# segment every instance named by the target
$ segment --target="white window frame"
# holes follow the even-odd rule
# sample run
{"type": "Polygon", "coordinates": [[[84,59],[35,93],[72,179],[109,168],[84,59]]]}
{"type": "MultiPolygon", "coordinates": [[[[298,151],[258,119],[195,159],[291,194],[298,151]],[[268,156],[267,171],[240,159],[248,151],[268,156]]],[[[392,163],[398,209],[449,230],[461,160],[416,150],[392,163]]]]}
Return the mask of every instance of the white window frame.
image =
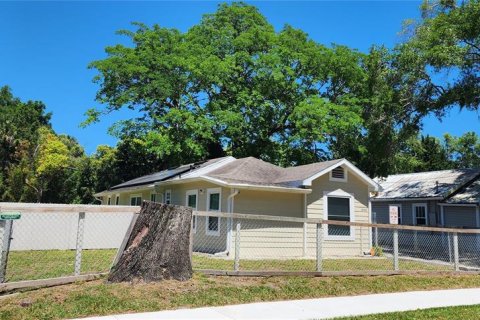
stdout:
{"type": "MultiPolygon", "coordinates": [[[[207,200],[206,207],[207,211],[221,212],[221,207],[222,195],[221,188],[210,188],[208,189],[207,190],[207,197],[206,202],[207,200]],[[210,196],[211,194],[215,194],[218,193],[219,195],[219,209],[217,210],[210,210],[210,196]]],[[[205,222],[205,231],[206,235],[215,236],[219,236],[220,234],[221,223],[221,219],[222,218],[218,217],[218,230],[215,231],[209,230],[209,221],[210,217],[207,217],[205,222]]]]}
{"type": "Polygon", "coordinates": [[[111,196],[108,196],[107,201],[107,205],[111,205],[111,196]]]}
{"type": "Polygon", "coordinates": [[[130,196],[130,200],[129,205],[132,206],[131,202],[132,203],[131,199],[132,200],[134,198],[140,198],[140,206],[142,201],[143,201],[142,196],[141,194],[131,194],[130,196]]]}
{"type": "MultiPolygon", "coordinates": [[[[337,198],[349,198],[350,214],[350,222],[355,222],[355,217],[354,204],[355,198],[353,193],[348,193],[341,190],[337,190],[335,191],[324,191],[323,199],[323,203],[324,219],[328,221],[328,197],[337,198]]],[[[328,235],[328,225],[324,225],[324,240],[331,240],[350,241],[355,240],[355,231],[354,227],[350,226],[350,236],[346,236],[328,235]]]]}
{"type": "Polygon", "coordinates": [[[390,211],[390,207],[394,206],[399,208],[398,225],[402,225],[404,223],[403,216],[403,209],[402,204],[392,203],[394,204],[389,204],[389,213],[390,211]]]}
{"type": "Polygon", "coordinates": [[[416,208],[419,207],[424,207],[425,209],[425,226],[428,226],[429,221],[428,216],[428,207],[427,203],[413,203],[412,206],[412,221],[415,226],[418,226],[417,221],[416,208]]]}
{"type": "Polygon", "coordinates": [[[332,171],[339,167],[333,168],[335,169],[330,170],[329,175],[329,179],[330,181],[341,182],[347,182],[348,180],[348,170],[344,167],[342,166],[338,166],[341,167],[344,171],[344,178],[336,178],[332,176],[332,171]]]}
{"type": "Polygon", "coordinates": [[[115,199],[115,205],[120,205],[120,194],[116,194],[115,199]]]}
{"type": "Polygon", "coordinates": [[[165,189],[165,193],[164,200],[163,198],[165,204],[172,204],[172,193],[171,189],[167,189],[166,191],[165,189]],[[169,201],[168,203],[166,202],[169,201]]]}
{"type": "MultiPolygon", "coordinates": [[[[196,196],[196,201],[194,210],[193,210],[194,212],[198,210],[198,200],[199,202],[198,195],[198,189],[194,189],[192,190],[188,190],[186,191],[185,206],[189,207],[188,206],[188,204],[189,196],[194,195],[196,196]]],[[[195,234],[198,224],[198,220],[196,215],[194,215],[193,217],[192,224],[194,221],[194,225],[192,225],[192,229],[195,234]]]]}

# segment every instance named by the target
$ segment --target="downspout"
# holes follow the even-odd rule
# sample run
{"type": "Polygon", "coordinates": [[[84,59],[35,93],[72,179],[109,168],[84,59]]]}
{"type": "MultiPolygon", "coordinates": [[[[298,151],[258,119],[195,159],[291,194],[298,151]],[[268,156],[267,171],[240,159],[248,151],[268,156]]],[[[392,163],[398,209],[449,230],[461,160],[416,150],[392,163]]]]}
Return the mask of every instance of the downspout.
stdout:
{"type": "MultiPolygon", "coordinates": [[[[306,222],[304,222],[303,225],[303,249],[302,256],[305,257],[307,256],[307,234],[308,226],[306,222]]],[[[308,219],[307,200],[307,194],[304,194],[303,201],[303,212],[305,220],[307,217],[308,219]]]]}
{"type": "MultiPolygon", "coordinates": [[[[232,238],[233,222],[231,217],[229,217],[227,221],[227,231],[226,246],[226,250],[222,252],[215,253],[215,255],[229,255],[231,247],[232,242],[232,238]]],[[[234,197],[240,193],[239,190],[235,189],[231,189],[231,193],[230,194],[227,198],[227,213],[233,213],[234,207],[234,197]]]]}

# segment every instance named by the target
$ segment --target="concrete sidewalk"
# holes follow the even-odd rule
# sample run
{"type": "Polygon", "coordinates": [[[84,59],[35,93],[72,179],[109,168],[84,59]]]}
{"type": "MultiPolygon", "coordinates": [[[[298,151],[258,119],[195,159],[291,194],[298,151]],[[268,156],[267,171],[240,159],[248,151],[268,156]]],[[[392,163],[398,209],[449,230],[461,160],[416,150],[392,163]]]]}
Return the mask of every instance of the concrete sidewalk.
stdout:
{"type": "Polygon", "coordinates": [[[480,289],[460,289],[454,290],[420,291],[399,293],[381,294],[301,300],[271,302],[191,309],[183,309],[146,313],[129,314],[87,318],[91,320],[135,320],[198,319],[230,320],[251,319],[325,319],[337,317],[363,315],[369,314],[452,306],[480,304],[480,289]]]}

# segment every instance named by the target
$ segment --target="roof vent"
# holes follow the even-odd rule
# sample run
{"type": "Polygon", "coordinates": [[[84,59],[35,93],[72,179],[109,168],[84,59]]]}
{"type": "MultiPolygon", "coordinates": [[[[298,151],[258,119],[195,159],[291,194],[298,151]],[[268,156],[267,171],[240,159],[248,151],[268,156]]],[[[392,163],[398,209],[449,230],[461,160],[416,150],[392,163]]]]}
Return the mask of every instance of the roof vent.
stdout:
{"type": "Polygon", "coordinates": [[[345,179],[345,171],[343,167],[339,166],[340,167],[334,168],[331,172],[331,177],[337,179],[345,179]]]}

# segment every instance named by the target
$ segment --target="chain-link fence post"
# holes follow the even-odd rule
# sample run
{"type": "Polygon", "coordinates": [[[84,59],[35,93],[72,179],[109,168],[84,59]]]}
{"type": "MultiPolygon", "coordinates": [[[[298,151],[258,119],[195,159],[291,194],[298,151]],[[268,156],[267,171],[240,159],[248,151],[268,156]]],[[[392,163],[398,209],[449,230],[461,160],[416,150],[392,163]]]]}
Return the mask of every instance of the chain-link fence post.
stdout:
{"type": "Polygon", "coordinates": [[[9,252],[11,237],[13,220],[0,220],[0,283],[5,282],[7,266],[9,252]]]}
{"type": "Polygon", "coordinates": [[[81,271],[82,252],[83,246],[84,227],[85,221],[85,212],[81,212],[79,213],[77,230],[76,247],[75,264],[75,269],[74,274],[76,275],[80,275],[81,271]]]}
{"type": "Polygon", "coordinates": [[[235,248],[234,267],[234,271],[239,271],[240,263],[240,240],[241,224],[239,220],[236,225],[235,244],[235,248]]]}
{"type": "Polygon", "coordinates": [[[398,229],[393,229],[393,263],[394,271],[399,271],[399,248],[398,233],[398,229]]]}
{"type": "Polygon", "coordinates": [[[453,235],[453,244],[454,262],[454,269],[455,271],[459,271],[459,255],[458,240],[458,236],[457,232],[454,232],[453,235]]]}
{"type": "Polygon", "coordinates": [[[322,254],[323,238],[322,225],[321,223],[317,223],[316,228],[316,270],[317,272],[321,272],[323,267],[322,265],[323,263],[322,258],[323,260],[322,254]]]}

